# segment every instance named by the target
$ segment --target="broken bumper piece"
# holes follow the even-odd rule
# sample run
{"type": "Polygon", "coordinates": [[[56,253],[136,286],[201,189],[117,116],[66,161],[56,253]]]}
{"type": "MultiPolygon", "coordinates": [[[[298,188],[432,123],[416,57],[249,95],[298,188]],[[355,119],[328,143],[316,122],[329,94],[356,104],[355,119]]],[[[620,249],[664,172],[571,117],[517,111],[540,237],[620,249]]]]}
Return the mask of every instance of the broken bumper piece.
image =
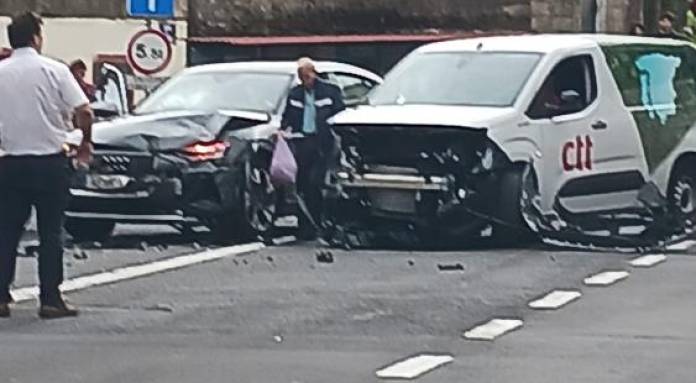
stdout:
{"type": "Polygon", "coordinates": [[[356,174],[350,174],[346,172],[338,172],[337,175],[339,185],[345,188],[380,189],[426,191],[448,191],[450,187],[450,183],[446,177],[430,177],[369,173],[360,175],[356,174]]]}

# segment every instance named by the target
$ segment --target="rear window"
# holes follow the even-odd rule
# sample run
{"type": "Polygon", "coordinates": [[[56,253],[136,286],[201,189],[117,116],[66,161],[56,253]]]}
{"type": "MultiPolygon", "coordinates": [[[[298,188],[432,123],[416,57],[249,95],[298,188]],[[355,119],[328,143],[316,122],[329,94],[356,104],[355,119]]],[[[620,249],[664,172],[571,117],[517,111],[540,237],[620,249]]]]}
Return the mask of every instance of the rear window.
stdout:
{"type": "Polygon", "coordinates": [[[629,107],[646,107],[650,105],[656,106],[673,104],[677,106],[696,106],[696,51],[687,46],[635,45],[615,46],[603,47],[607,62],[613,74],[621,92],[625,105],[629,107]]]}
{"type": "Polygon", "coordinates": [[[603,48],[607,62],[615,78],[625,104],[631,112],[640,134],[649,169],[653,172],[681,142],[696,120],[696,51],[689,46],[646,45],[636,45],[612,46],[603,48]]]}

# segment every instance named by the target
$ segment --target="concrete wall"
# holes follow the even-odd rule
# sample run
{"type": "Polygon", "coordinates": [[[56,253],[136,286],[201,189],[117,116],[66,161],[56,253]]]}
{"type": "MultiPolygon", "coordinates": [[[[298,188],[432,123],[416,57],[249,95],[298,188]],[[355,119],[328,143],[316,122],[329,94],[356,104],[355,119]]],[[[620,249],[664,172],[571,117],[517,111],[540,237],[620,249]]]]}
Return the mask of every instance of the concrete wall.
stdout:
{"type": "Polygon", "coordinates": [[[454,30],[494,29],[515,30],[528,30],[530,23],[530,11],[529,0],[306,0],[237,0],[233,1],[211,0],[189,0],[190,30],[192,36],[254,36],[320,34],[373,34],[414,32],[429,29],[454,30]]]}

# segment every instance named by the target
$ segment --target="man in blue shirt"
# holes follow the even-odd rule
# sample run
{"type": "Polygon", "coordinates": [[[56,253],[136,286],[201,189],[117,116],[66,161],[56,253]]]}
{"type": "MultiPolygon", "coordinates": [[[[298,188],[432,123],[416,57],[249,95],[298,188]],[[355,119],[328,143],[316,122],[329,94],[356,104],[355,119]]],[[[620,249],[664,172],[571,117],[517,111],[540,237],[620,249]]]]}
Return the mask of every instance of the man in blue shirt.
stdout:
{"type": "MultiPolygon", "coordinates": [[[[330,118],[345,108],[340,89],[336,86],[323,81],[319,79],[314,63],[308,58],[303,58],[298,61],[298,73],[301,83],[290,91],[284,112],[281,126],[283,130],[302,135],[304,137],[293,139],[291,144],[298,165],[297,186],[298,192],[306,203],[310,213],[317,223],[321,215],[322,198],[321,193],[321,188],[327,168],[328,157],[333,151],[335,144],[334,136],[328,123],[330,118]]],[[[316,238],[316,231],[311,222],[304,214],[299,214],[300,238],[307,240],[316,238]]]]}

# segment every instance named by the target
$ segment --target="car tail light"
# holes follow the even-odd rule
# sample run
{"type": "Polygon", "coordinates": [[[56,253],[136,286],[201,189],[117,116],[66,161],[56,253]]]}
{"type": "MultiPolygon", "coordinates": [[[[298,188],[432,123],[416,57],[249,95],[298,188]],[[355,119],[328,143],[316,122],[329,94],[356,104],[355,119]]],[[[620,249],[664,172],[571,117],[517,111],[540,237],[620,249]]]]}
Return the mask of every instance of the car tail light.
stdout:
{"type": "Polygon", "coordinates": [[[224,157],[226,151],[229,146],[227,143],[220,141],[213,141],[209,142],[196,142],[184,148],[183,153],[189,160],[197,162],[202,161],[206,161],[218,159],[224,157]]]}

